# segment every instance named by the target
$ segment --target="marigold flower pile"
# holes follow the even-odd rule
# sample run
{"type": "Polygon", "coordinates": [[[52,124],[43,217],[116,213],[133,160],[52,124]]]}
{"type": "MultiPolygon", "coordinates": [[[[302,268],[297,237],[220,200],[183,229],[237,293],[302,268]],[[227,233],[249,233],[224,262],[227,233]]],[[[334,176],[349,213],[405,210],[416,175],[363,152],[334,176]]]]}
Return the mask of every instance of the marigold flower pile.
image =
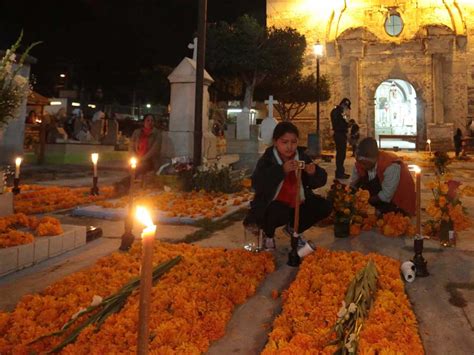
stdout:
{"type": "Polygon", "coordinates": [[[424,226],[424,233],[428,235],[435,236],[438,234],[442,221],[449,223],[457,232],[467,229],[471,226],[471,221],[468,217],[460,199],[462,192],[459,191],[460,182],[452,180],[450,176],[443,177],[429,182],[425,185],[432,190],[433,198],[429,203],[426,209],[427,212],[431,218],[424,226]]]}
{"type": "Polygon", "coordinates": [[[404,285],[400,278],[399,261],[376,254],[363,255],[356,252],[334,252],[319,248],[315,252],[304,258],[296,279],[283,295],[283,311],[274,322],[272,331],[269,336],[269,340],[263,352],[265,355],[278,353],[293,354],[315,353],[322,354],[333,354],[337,347],[327,344],[336,338],[331,328],[335,322],[348,286],[358,270],[364,267],[371,258],[376,264],[379,276],[375,301],[361,331],[358,350],[362,354],[424,354],[423,348],[418,332],[416,319],[404,290],[404,285]]]}
{"type": "Polygon", "coordinates": [[[35,217],[29,217],[22,213],[15,214],[0,218],[0,248],[3,248],[32,243],[34,240],[35,235],[40,237],[43,236],[55,236],[63,233],[63,231],[59,220],[51,217],[45,217],[38,219],[35,217]],[[19,228],[26,229],[24,230],[16,230],[19,228]]]}
{"type": "MultiPolygon", "coordinates": [[[[230,206],[239,206],[248,201],[252,198],[252,194],[246,190],[241,190],[243,191],[231,194],[227,194],[219,192],[194,191],[188,192],[164,191],[154,195],[142,195],[136,198],[136,202],[164,212],[169,217],[189,217],[193,218],[204,217],[210,219],[221,216],[227,212],[230,206]]],[[[128,206],[129,198],[124,197],[115,202],[103,201],[96,204],[106,208],[116,208],[128,206]]]]}
{"type": "Polygon", "coordinates": [[[50,212],[62,209],[66,209],[75,207],[79,205],[88,204],[98,201],[115,197],[114,187],[106,186],[100,188],[100,195],[94,196],[90,194],[90,188],[74,188],[53,186],[53,187],[34,185],[22,185],[22,193],[14,196],[14,206],[15,212],[21,212],[27,214],[33,214],[50,212]]]}
{"type": "MultiPolygon", "coordinates": [[[[254,254],[241,250],[227,251],[221,248],[202,248],[186,244],[167,244],[156,241],[153,260],[155,266],[180,254],[183,258],[181,262],[161,278],[153,288],[150,315],[150,352],[158,354],[169,354],[173,353],[192,354],[205,352],[212,341],[222,337],[235,305],[244,303],[247,298],[252,295],[266,274],[275,270],[272,256],[267,253],[254,254]]],[[[51,336],[32,345],[26,345],[38,337],[60,329],[78,310],[89,305],[94,295],[105,297],[116,292],[133,277],[139,274],[141,255],[141,245],[137,242],[128,254],[118,253],[102,258],[91,268],[75,273],[48,287],[40,294],[28,295],[23,297],[12,313],[0,313],[0,354],[12,354],[49,351],[62,340],[51,336]]],[[[138,293],[133,293],[121,311],[109,317],[96,333],[94,327],[84,329],[76,342],[63,349],[64,354],[120,354],[136,352],[138,313],[138,293]]]]}

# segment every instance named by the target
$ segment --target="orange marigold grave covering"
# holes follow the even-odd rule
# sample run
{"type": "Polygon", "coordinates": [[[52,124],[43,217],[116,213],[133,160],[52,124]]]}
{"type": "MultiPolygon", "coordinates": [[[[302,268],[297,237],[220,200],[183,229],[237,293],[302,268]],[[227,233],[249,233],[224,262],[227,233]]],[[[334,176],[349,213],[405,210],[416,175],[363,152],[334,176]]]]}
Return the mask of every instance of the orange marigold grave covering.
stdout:
{"type": "MultiPolygon", "coordinates": [[[[157,354],[177,353],[190,354],[206,352],[211,341],[222,337],[235,305],[243,303],[255,290],[266,274],[274,270],[272,256],[267,253],[254,254],[241,250],[227,251],[221,248],[203,248],[186,244],[170,244],[155,242],[153,261],[155,265],[179,255],[183,256],[183,260],[169,272],[163,276],[153,288],[150,315],[150,351],[157,354]]],[[[89,305],[94,295],[105,297],[116,292],[133,277],[138,276],[141,258],[141,245],[136,242],[129,254],[117,253],[99,259],[95,265],[85,270],[75,273],[48,287],[41,294],[25,295],[11,313],[0,313],[0,354],[23,354],[48,351],[60,342],[60,338],[50,337],[32,345],[26,345],[38,337],[60,329],[78,310],[89,305]]],[[[63,349],[63,354],[131,354],[136,352],[138,312],[138,293],[134,292],[127,301],[123,309],[106,320],[98,332],[92,327],[86,328],[74,343],[63,349]]]]}
{"type": "Polygon", "coordinates": [[[32,243],[34,240],[34,235],[39,236],[55,236],[63,233],[61,223],[57,219],[50,217],[44,217],[39,220],[35,217],[29,217],[22,213],[18,213],[0,218],[0,248],[3,248],[32,243]],[[17,230],[17,228],[22,228],[27,230],[17,230]]]}
{"type": "Polygon", "coordinates": [[[27,214],[33,214],[50,212],[62,209],[66,209],[75,207],[79,205],[88,204],[98,201],[115,197],[115,193],[113,187],[109,186],[100,187],[100,195],[94,196],[90,194],[90,188],[75,188],[52,186],[24,185],[20,194],[14,196],[14,206],[15,212],[21,212],[27,214]]]}
{"type": "Polygon", "coordinates": [[[399,261],[376,254],[365,255],[355,252],[334,252],[319,248],[316,251],[305,258],[295,280],[283,295],[284,304],[282,313],[274,321],[273,328],[263,354],[333,354],[337,347],[326,345],[336,337],[330,330],[335,321],[348,286],[358,270],[364,267],[370,259],[374,260],[379,275],[375,300],[361,331],[358,351],[362,354],[423,354],[424,352],[418,332],[416,319],[404,290],[404,285],[400,278],[399,261]]]}
{"type": "MultiPolygon", "coordinates": [[[[243,191],[231,194],[216,192],[195,191],[189,192],[164,191],[154,195],[146,195],[147,192],[142,193],[136,197],[136,203],[148,206],[155,209],[165,212],[168,217],[186,217],[197,218],[202,217],[210,219],[221,216],[227,212],[229,207],[234,206],[239,206],[248,201],[252,198],[252,194],[244,189],[243,191]]],[[[115,202],[103,201],[96,204],[106,208],[118,208],[127,206],[130,197],[124,197],[115,202]]]]}

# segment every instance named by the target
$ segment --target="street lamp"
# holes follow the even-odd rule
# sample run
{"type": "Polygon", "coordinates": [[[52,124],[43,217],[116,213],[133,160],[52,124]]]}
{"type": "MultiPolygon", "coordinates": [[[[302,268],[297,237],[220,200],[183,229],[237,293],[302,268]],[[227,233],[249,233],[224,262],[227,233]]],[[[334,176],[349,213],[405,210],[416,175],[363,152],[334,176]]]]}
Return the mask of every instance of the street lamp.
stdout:
{"type": "Polygon", "coordinates": [[[324,46],[318,41],[313,47],[313,51],[315,55],[316,59],[316,85],[318,92],[317,91],[316,112],[316,134],[308,134],[308,149],[311,156],[317,157],[321,157],[321,146],[320,123],[320,59],[323,55],[324,50],[324,46]]]}

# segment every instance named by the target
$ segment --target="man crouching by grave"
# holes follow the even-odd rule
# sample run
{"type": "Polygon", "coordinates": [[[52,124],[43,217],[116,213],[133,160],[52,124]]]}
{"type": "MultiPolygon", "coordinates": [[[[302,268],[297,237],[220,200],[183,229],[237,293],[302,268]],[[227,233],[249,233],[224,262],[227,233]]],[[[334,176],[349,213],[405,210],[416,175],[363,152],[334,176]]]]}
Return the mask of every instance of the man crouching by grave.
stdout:
{"type": "Polygon", "coordinates": [[[415,214],[416,204],[415,184],[406,164],[395,154],[390,152],[379,151],[376,140],[371,137],[367,137],[360,142],[356,154],[356,161],[353,171],[351,181],[351,186],[364,189],[369,191],[370,195],[369,203],[374,207],[379,215],[391,212],[399,212],[409,216],[415,214]]]}
{"type": "Polygon", "coordinates": [[[298,146],[299,133],[297,127],[289,122],[281,122],[275,128],[273,134],[273,145],[267,148],[257,164],[252,176],[252,186],[255,191],[255,196],[248,214],[244,221],[244,225],[247,229],[254,225],[263,230],[263,248],[267,250],[275,250],[274,234],[277,227],[284,226],[284,231],[290,238],[293,234],[296,193],[300,196],[298,239],[298,247],[306,245],[302,233],[319,221],[327,217],[331,211],[331,205],[326,199],[314,194],[311,190],[326,185],[327,175],[326,171],[312,162],[311,158],[304,153],[304,149],[298,146]],[[301,178],[300,191],[297,191],[297,169],[301,169],[301,178]]]}

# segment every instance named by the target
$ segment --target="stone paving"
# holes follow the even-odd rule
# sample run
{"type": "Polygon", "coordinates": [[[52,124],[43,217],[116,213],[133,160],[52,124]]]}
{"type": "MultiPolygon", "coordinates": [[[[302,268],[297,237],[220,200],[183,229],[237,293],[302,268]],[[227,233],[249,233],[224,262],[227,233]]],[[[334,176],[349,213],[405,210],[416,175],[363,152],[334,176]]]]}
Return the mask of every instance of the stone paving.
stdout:
{"type": "MultiPolygon", "coordinates": [[[[419,323],[419,329],[427,354],[473,354],[474,344],[474,228],[459,233],[457,246],[453,248],[442,248],[436,240],[426,240],[423,254],[428,263],[429,277],[416,279],[413,283],[405,285],[419,323]]],[[[277,265],[276,271],[267,277],[255,295],[243,305],[237,307],[227,329],[226,335],[214,343],[209,350],[209,354],[225,354],[229,353],[258,354],[266,343],[266,335],[274,318],[281,311],[281,297],[275,300],[270,296],[273,290],[281,291],[287,288],[297,273],[297,269],[286,265],[289,241],[279,230],[276,236],[277,249],[274,254],[277,265]]],[[[70,217],[66,212],[56,215],[63,223],[101,226],[104,231],[104,237],[89,243],[83,247],[0,279],[0,309],[11,310],[19,299],[26,294],[39,291],[48,285],[69,274],[91,265],[99,258],[117,250],[123,230],[123,222],[109,221],[70,217]]],[[[363,232],[358,238],[334,239],[331,225],[323,228],[314,227],[305,233],[306,238],[315,242],[317,246],[337,250],[355,250],[363,253],[377,252],[405,262],[413,256],[413,241],[408,238],[386,238],[375,231],[363,232]]],[[[243,240],[243,227],[239,220],[226,228],[218,231],[195,243],[204,247],[241,248],[243,240]]],[[[190,226],[158,226],[160,239],[170,242],[179,242],[199,228],[190,226]]],[[[463,184],[474,186],[474,162],[455,162],[449,168],[463,184]]],[[[329,173],[328,185],[318,192],[324,196],[334,176],[334,163],[320,163],[329,173]]],[[[474,197],[463,197],[463,205],[474,212],[474,197]]],[[[422,194],[423,206],[431,197],[431,192],[423,187],[422,194]]],[[[427,181],[433,177],[432,171],[424,167],[422,181],[427,181]]],[[[419,161],[420,154],[403,152],[403,155],[419,161]]],[[[345,164],[349,168],[354,160],[349,158],[345,164]]],[[[422,221],[428,217],[423,213],[422,221]]]]}

